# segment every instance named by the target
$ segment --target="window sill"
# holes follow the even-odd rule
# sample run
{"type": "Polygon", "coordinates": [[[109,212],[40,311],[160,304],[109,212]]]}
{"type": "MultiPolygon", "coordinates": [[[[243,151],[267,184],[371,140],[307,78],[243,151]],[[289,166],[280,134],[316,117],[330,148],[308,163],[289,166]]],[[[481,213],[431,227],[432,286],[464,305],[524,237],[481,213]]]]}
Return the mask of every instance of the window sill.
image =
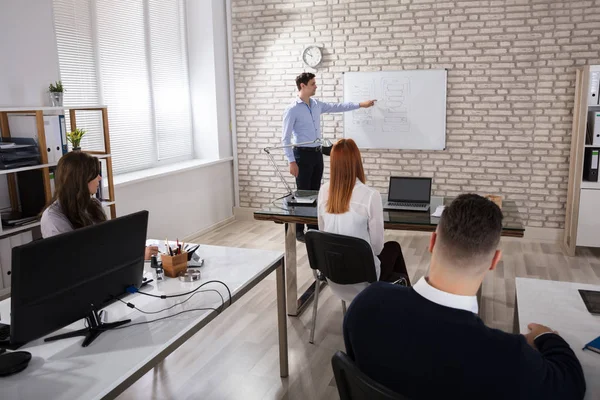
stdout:
{"type": "Polygon", "coordinates": [[[114,176],[114,187],[123,187],[132,184],[150,180],[183,172],[195,169],[208,167],[214,165],[233,161],[233,156],[221,159],[196,159],[167,165],[118,175],[114,176]]]}

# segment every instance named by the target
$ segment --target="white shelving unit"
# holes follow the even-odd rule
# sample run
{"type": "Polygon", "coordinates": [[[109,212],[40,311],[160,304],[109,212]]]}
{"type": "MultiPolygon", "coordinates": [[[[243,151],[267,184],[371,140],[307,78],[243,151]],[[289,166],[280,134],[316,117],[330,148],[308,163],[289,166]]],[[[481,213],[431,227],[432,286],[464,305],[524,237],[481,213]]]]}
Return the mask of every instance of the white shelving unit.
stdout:
{"type": "MultiPolygon", "coordinates": [[[[111,218],[116,218],[116,207],[109,132],[108,115],[106,106],[48,107],[0,107],[0,127],[3,139],[10,139],[10,132],[9,115],[17,114],[34,116],[36,120],[35,126],[40,154],[41,164],[6,170],[0,170],[0,177],[6,177],[10,201],[10,210],[19,211],[20,204],[17,189],[17,173],[24,171],[41,170],[44,188],[44,203],[51,201],[52,193],[50,175],[50,169],[56,166],[56,162],[48,163],[48,153],[46,149],[46,139],[44,127],[44,115],[68,115],[72,129],[77,129],[77,111],[92,111],[101,113],[104,142],[104,151],[90,151],[89,154],[104,160],[106,174],[103,178],[107,185],[108,192],[104,195],[107,201],[102,201],[102,207],[106,209],[111,218]]],[[[14,227],[3,227],[0,223],[0,299],[7,296],[10,292],[11,248],[35,240],[39,235],[40,220],[22,226],[14,227]]]]}
{"type": "Polygon", "coordinates": [[[564,245],[565,249],[569,255],[574,256],[577,246],[592,247],[600,247],[600,212],[598,212],[600,203],[600,182],[583,181],[584,157],[586,148],[600,148],[587,142],[588,111],[600,110],[600,82],[596,79],[592,79],[592,73],[600,73],[600,65],[589,65],[577,71],[575,102],[574,108],[569,177],[565,226],[564,245]]]}

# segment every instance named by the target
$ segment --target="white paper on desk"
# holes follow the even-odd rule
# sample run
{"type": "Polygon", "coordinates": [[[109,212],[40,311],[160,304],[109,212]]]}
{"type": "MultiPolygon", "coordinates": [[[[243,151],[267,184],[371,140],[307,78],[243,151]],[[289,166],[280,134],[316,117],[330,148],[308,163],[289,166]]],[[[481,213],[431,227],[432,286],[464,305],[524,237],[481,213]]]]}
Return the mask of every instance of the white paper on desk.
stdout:
{"type": "Polygon", "coordinates": [[[433,214],[431,214],[432,216],[437,217],[441,217],[443,210],[444,212],[445,206],[441,205],[442,206],[438,206],[433,214]]]}

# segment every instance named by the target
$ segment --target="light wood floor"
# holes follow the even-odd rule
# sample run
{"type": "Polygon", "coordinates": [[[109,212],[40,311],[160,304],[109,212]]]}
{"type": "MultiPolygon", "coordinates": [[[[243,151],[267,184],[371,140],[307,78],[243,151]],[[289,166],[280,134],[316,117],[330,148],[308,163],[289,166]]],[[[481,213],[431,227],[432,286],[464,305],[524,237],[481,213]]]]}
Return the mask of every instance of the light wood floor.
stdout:
{"type": "MultiPolygon", "coordinates": [[[[331,357],[337,349],[343,349],[341,304],[327,287],[321,295],[314,346],[308,343],[311,308],[299,318],[288,317],[290,375],[285,379],[280,379],[278,365],[275,278],[271,275],[167,358],[163,363],[136,382],[120,396],[120,400],[135,399],[339,399],[330,364],[331,357]]],[[[484,282],[481,315],[487,325],[511,332],[515,294],[514,277],[528,277],[564,281],[600,284],[600,249],[583,249],[573,258],[566,256],[558,245],[520,239],[502,238],[503,260],[484,282]]],[[[238,247],[283,250],[283,226],[268,222],[248,221],[237,221],[196,239],[196,243],[238,247]]],[[[386,240],[395,240],[401,243],[413,284],[426,273],[430,257],[427,248],[430,235],[414,232],[386,231],[386,240]]],[[[303,292],[312,279],[304,245],[298,244],[298,283],[303,292]]]]}

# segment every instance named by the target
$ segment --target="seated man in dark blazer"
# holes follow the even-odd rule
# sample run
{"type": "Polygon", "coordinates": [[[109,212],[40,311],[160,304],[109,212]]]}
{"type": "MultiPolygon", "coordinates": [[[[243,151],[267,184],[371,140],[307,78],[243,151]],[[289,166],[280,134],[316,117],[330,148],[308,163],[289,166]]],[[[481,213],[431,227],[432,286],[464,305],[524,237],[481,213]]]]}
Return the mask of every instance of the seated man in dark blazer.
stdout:
{"type": "Polygon", "coordinates": [[[429,250],[432,254],[429,275],[410,288],[379,282],[373,284],[359,294],[348,309],[344,322],[344,338],[348,355],[354,359],[359,369],[381,384],[411,399],[455,399],[466,400],[501,399],[555,400],[583,399],[586,386],[581,365],[570,347],[557,333],[542,325],[529,324],[530,331],[527,335],[511,334],[487,327],[477,315],[478,309],[476,294],[487,271],[495,268],[501,257],[501,252],[497,250],[501,234],[502,214],[497,205],[481,196],[469,194],[459,196],[444,210],[436,232],[432,234],[429,250]]]}

